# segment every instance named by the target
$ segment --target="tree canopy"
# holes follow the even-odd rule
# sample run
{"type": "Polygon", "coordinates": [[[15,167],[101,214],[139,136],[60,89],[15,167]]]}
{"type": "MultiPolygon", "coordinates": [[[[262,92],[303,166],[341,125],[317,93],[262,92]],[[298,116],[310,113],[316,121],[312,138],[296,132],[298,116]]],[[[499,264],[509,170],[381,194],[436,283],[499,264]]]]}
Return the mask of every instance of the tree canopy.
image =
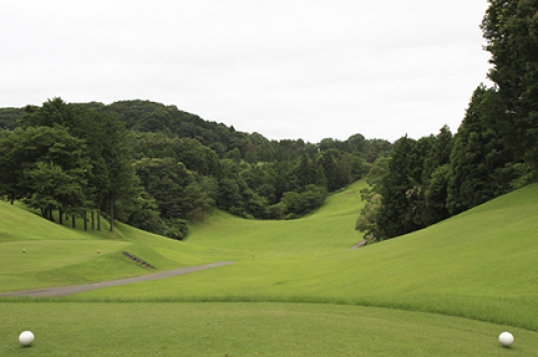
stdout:
{"type": "Polygon", "coordinates": [[[417,141],[404,137],[397,141],[388,159],[387,170],[380,171],[375,163],[369,176],[377,178],[371,183],[374,187],[362,193],[367,202],[357,221],[357,229],[364,231],[364,235],[374,235],[377,240],[391,238],[429,225],[478,205],[518,187],[536,181],[538,177],[538,58],[538,5],[535,1],[489,0],[489,7],[484,17],[481,27],[487,43],[486,50],[490,52],[492,67],[488,75],[494,84],[490,89],[481,83],[473,93],[463,120],[456,134],[452,135],[447,127],[443,127],[435,138],[422,138],[417,141]],[[374,168],[378,174],[372,175],[374,168]]]}
{"type": "Polygon", "coordinates": [[[490,88],[480,83],[471,96],[464,118],[455,134],[445,125],[437,133],[417,139],[404,136],[394,143],[381,139],[368,139],[358,132],[345,139],[325,138],[318,143],[306,142],[302,139],[270,140],[259,133],[246,133],[180,110],[175,106],[140,100],[121,101],[106,105],[102,103],[66,103],[60,97],[49,100],[40,105],[21,108],[0,108],[0,197],[12,202],[19,200],[41,211],[45,217],[52,219],[52,211],[85,217],[87,211],[105,214],[110,219],[112,230],[116,218],[139,227],[180,240],[186,236],[189,221],[202,220],[215,207],[242,217],[262,219],[292,219],[304,215],[322,205],[327,194],[340,190],[354,180],[366,177],[370,187],[360,192],[366,203],[356,223],[357,229],[378,240],[390,238],[425,227],[538,179],[538,29],[538,5],[535,1],[490,0],[481,27],[493,65],[488,75],[493,84],[490,88]]]}
{"type": "Polygon", "coordinates": [[[28,106],[22,109],[8,108],[0,112],[4,130],[0,132],[0,196],[12,201],[21,200],[42,211],[47,218],[52,218],[51,211],[58,210],[62,214],[86,216],[88,211],[107,215],[113,228],[115,219],[120,219],[141,228],[179,239],[186,237],[188,221],[203,219],[215,206],[245,218],[270,219],[289,219],[299,217],[322,205],[327,194],[342,188],[366,174],[377,157],[390,151],[391,143],[378,139],[370,140],[357,133],[345,141],[327,138],[318,144],[306,143],[302,140],[269,140],[258,133],[245,133],[215,122],[209,122],[171,106],[140,100],[118,102],[107,105],[100,103],[66,103],[60,98],[53,98],[38,106],[28,106]],[[50,159],[53,152],[64,158],[62,162],[50,159]]]}

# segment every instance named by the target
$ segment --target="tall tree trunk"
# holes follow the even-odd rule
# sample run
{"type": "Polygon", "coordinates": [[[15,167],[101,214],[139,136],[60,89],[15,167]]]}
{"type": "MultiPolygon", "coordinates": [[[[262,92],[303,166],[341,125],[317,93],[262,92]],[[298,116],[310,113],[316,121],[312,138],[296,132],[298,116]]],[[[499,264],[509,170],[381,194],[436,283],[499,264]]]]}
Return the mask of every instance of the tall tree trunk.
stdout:
{"type": "Polygon", "coordinates": [[[48,219],[47,215],[47,211],[45,209],[41,208],[40,209],[41,213],[43,217],[43,218],[48,219]]]}
{"type": "Polygon", "coordinates": [[[84,230],[87,231],[88,231],[87,213],[88,212],[84,211],[83,216],[84,226],[84,230]]]}
{"type": "Polygon", "coordinates": [[[95,216],[93,208],[91,211],[91,229],[92,231],[95,230],[95,216]]]}
{"type": "Polygon", "coordinates": [[[101,231],[101,217],[102,213],[100,208],[98,208],[97,217],[97,230],[100,231],[101,231]]]}
{"type": "Polygon", "coordinates": [[[61,208],[59,208],[59,221],[60,225],[63,225],[63,213],[61,208]]]}
{"type": "Polygon", "coordinates": [[[113,232],[114,230],[114,202],[111,198],[110,203],[110,232],[113,232]]]}
{"type": "Polygon", "coordinates": [[[74,214],[71,216],[72,222],[72,228],[76,228],[76,218],[74,214]]]}

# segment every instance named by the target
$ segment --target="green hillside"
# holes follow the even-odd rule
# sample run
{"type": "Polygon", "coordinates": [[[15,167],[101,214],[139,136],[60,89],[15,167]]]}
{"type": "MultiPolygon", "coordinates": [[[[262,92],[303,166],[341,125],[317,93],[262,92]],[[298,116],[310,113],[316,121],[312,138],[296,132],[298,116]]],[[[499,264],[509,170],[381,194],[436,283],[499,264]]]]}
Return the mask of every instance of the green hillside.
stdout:
{"type": "MultiPolygon", "coordinates": [[[[50,225],[51,230],[47,241],[34,242],[24,241],[27,251],[48,247],[60,256],[69,255],[81,245],[56,239],[72,234],[73,239],[83,240],[85,252],[60,260],[54,254],[50,260],[41,259],[44,252],[34,258],[44,266],[28,278],[28,270],[37,269],[18,265],[22,257],[29,259],[33,254],[20,254],[21,241],[2,242],[3,277],[9,281],[21,280],[17,288],[28,288],[53,284],[58,285],[148,273],[145,269],[133,265],[118,253],[124,248],[162,269],[225,260],[236,261],[231,266],[168,279],[100,290],[78,295],[80,299],[97,299],[142,300],[163,299],[176,300],[321,301],[394,307],[463,316],[538,330],[538,323],[532,317],[538,292],[536,259],[538,251],[534,233],[538,225],[537,208],[538,185],[533,185],[500,198],[434,226],[406,236],[354,250],[348,249],[361,238],[352,228],[360,202],[359,190],[364,183],[358,182],[346,190],[330,197],[326,205],[316,213],[303,219],[288,221],[261,221],[240,219],[221,212],[214,214],[209,221],[195,226],[187,242],[173,241],[122,226],[118,236],[96,235],[61,227],[22,211],[20,220],[34,218],[36,223],[50,225]],[[98,269],[105,259],[112,269],[98,269]],[[97,256],[94,251],[99,248],[108,254],[97,256]],[[52,282],[42,278],[53,276],[52,282]],[[173,288],[177,283],[182,289],[173,288]]],[[[3,236],[14,234],[5,223],[3,236]]],[[[1,284],[3,291],[15,288],[9,284],[1,284]]],[[[25,234],[24,239],[36,237],[25,234]]]]}
{"type": "MultiPolygon", "coordinates": [[[[108,223],[103,221],[103,231],[86,231],[69,227],[69,221],[63,226],[47,220],[16,205],[11,205],[0,200],[0,292],[56,286],[73,285],[147,274],[155,272],[135,264],[123,256],[122,252],[126,251],[152,264],[159,271],[178,267],[205,264],[213,261],[196,252],[196,247],[188,247],[183,243],[139,230],[119,223],[113,234],[108,231],[108,223]]],[[[82,222],[78,222],[77,226],[82,228],[82,222]]]]}
{"type": "MultiPolygon", "coordinates": [[[[240,219],[223,212],[215,212],[207,221],[193,226],[187,241],[179,242],[120,225],[116,234],[75,230],[49,222],[16,206],[0,203],[0,286],[3,291],[82,283],[150,273],[121,256],[123,249],[141,257],[161,270],[226,260],[236,261],[232,265],[176,277],[97,290],[52,300],[63,304],[42,302],[19,304],[26,298],[3,298],[0,308],[6,315],[5,334],[9,326],[41,326],[51,319],[67,329],[83,323],[93,335],[82,340],[100,339],[120,326],[135,328],[126,335],[135,340],[145,333],[158,340],[163,328],[190,335],[190,355],[224,355],[223,348],[246,356],[259,349],[270,355],[331,355],[330,349],[357,356],[432,354],[441,355],[501,355],[495,335],[507,329],[518,335],[517,343],[511,351],[518,356],[538,355],[537,323],[538,279],[536,232],[538,225],[538,185],[528,186],[421,231],[354,250],[349,248],[361,239],[354,229],[354,221],[361,206],[359,191],[365,182],[357,182],[344,191],[332,195],[321,209],[303,219],[287,221],[261,221],[240,219]],[[368,336],[360,351],[354,349],[352,341],[358,331],[336,328],[341,324],[361,324],[360,331],[368,336]],[[330,329],[327,340],[317,335],[319,330],[313,327],[311,337],[286,330],[308,325],[330,329]],[[156,326],[139,331],[115,312],[137,315],[136,324],[156,326]],[[211,330],[210,322],[218,322],[226,331],[205,345],[211,330]],[[274,341],[272,345],[258,348],[256,343],[241,337],[249,334],[274,341]],[[78,318],[66,318],[61,307],[78,309],[78,318]],[[447,333],[465,342],[453,346],[444,340],[447,333]],[[99,321],[95,320],[92,313],[96,308],[103,311],[99,321]],[[338,334],[345,341],[342,347],[332,333],[338,334]],[[404,341],[420,338],[419,346],[404,341]],[[280,331],[283,319],[291,325],[280,331]],[[229,345],[227,338],[243,342],[229,345]],[[294,342],[309,346],[296,349],[294,342]],[[15,316],[22,316],[23,325],[15,316]],[[181,319],[183,327],[175,326],[181,319]],[[209,325],[199,324],[200,318],[209,325]]],[[[139,351],[135,345],[106,338],[104,348],[118,348],[127,355],[139,351]]],[[[60,327],[50,337],[67,333],[60,327]]],[[[49,355],[63,355],[50,347],[49,355]]],[[[167,355],[162,350],[153,355],[167,355]]]]}
{"type": "Polygon", "coordinates": [[[534,318],[538,296],[538,247],[535,236],[538,225],[538,185],[531,186],[499,198],[475,209],[413,234],[354,250],[348,250],[360,238],[353,230],[353,221],[359,200],[360,182],[345,191],[332,196],[324,208],[307,218],[295,221],[268,221],[264,222],[241,220],[222,213],[215,215],[209,223],[197,226],[186,244],[211,254],[218,260],[236,260],[234,265],[192,275],[95,291],[81,295],[80,298],[152,299],[158,297],[173,300],[321,301],[389,307],[432,312],[461,316],[538,330],[538,321],[534,318]],[[175,289],[176,283],[182,289],[175,289]]]}

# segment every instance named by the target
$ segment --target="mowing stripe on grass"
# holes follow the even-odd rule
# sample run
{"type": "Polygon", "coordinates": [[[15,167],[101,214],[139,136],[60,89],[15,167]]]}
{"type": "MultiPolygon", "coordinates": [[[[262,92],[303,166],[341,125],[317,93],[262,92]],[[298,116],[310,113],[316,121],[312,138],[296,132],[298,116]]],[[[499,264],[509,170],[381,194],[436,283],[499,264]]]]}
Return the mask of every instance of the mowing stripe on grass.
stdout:
{"type": "Polygon", "coordinates": [[[233,264],[233,262],[225,261],[200,266],[190,267],[186,267],[153,274],[128,278],[89,284],[51,288],[17,291],[16,292],[0,293],[0,296],[9,296],[14,297],[18,296],[41,297],[64,296],[71,295],[77,293],[89,291],[96,289],[127,284],[137,282],[161,279],[190,273],[202,270],[233,264]]]}

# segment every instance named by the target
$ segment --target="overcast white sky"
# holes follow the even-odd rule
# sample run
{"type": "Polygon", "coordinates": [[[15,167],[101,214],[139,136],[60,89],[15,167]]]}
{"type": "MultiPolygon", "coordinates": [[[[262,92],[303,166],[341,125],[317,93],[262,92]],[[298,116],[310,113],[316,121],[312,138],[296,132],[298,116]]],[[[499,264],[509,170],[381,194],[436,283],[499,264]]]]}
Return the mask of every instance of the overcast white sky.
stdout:
{"type": "Polygon", "coordinates": [[[212,121],[223,122],[241,131],[258,132],[270,139],[301,138],[314,143],[328,137],[344,140],[358,132],[369,138],[383,138],[393,141],[406,134],[414,138],[436,133],[446,123],[455,133],[462,120],[473,90],[487,78],[489,54],[481,48],[485,44],[479,26],[488,4],[486,0],[220,0],[132,1],[4,0],[0,9],[0,107],[21,107],[27,104],[39,104],[57,95],[69,102],[99,101],[107,104],[124,99],[146,99],[178,107],[212,121]]]}

